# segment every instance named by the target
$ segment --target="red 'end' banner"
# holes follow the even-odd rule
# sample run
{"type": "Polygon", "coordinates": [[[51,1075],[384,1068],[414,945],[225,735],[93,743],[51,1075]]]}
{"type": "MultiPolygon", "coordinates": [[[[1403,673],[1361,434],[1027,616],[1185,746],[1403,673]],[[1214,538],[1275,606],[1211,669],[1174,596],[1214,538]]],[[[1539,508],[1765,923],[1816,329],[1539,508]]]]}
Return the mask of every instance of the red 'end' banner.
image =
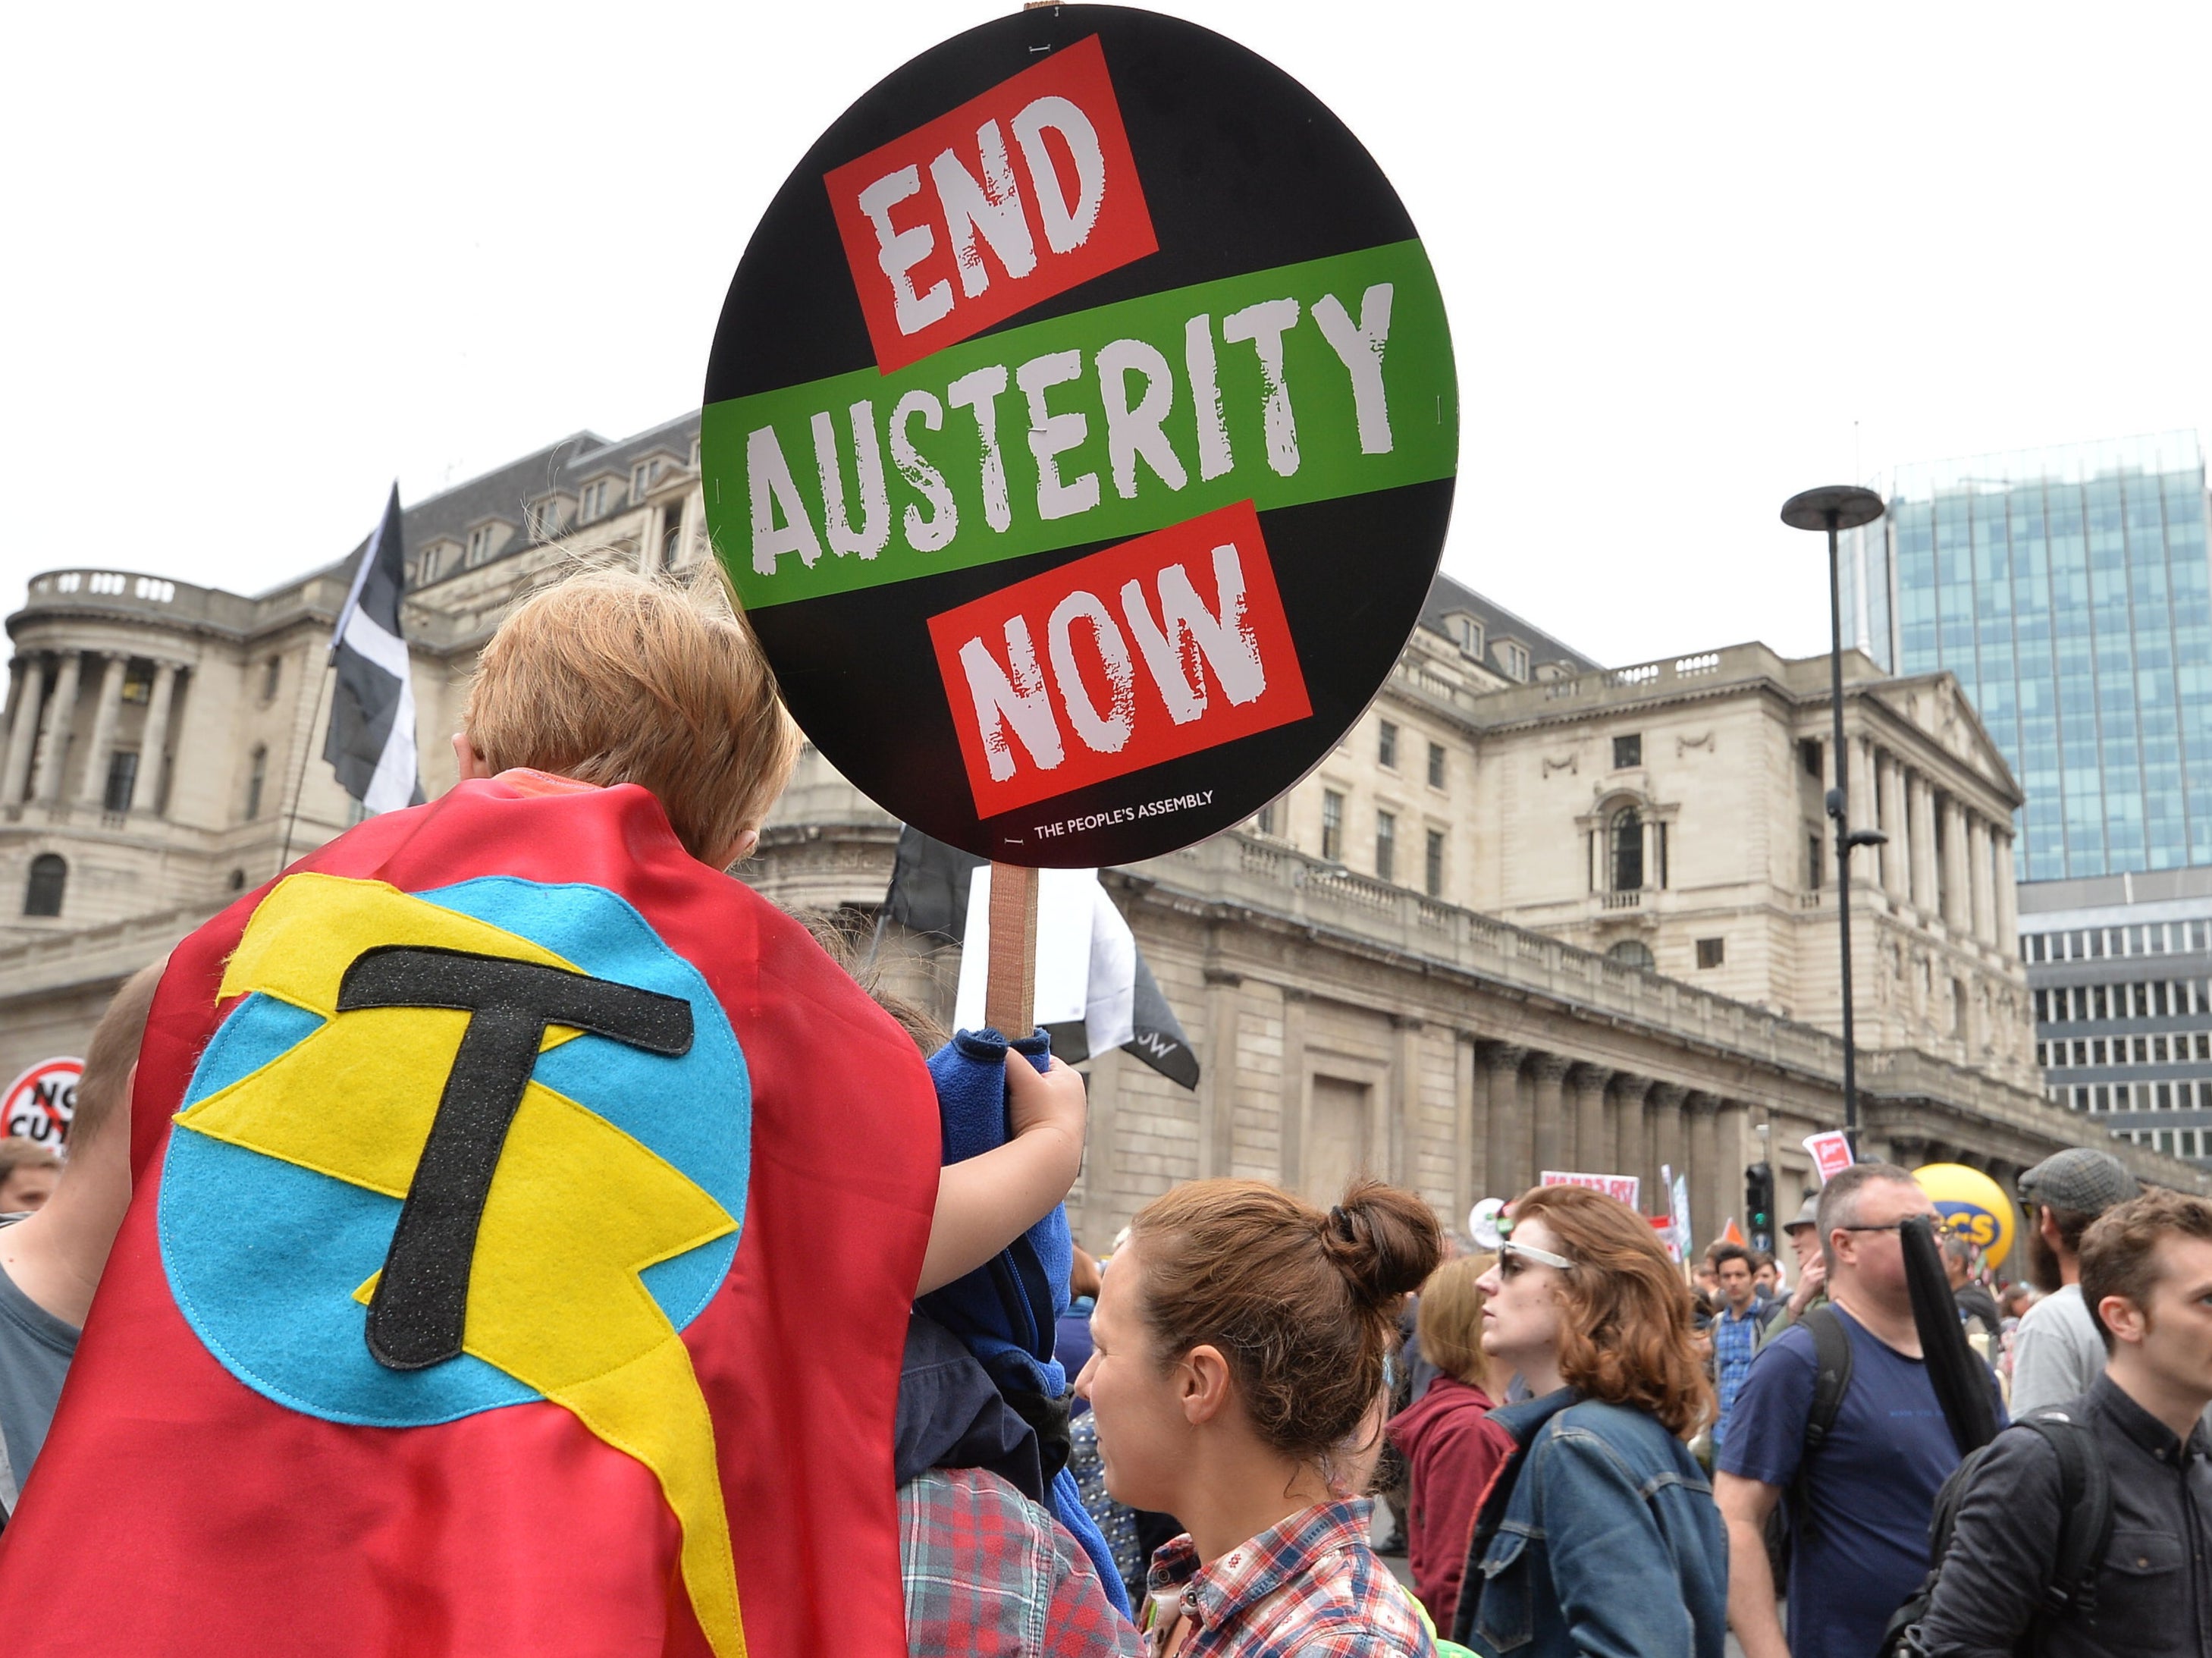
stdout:
{"type": "Polygon", "coordinates": [[[1054,54],[931,122],[823,175],[880,371],[890,373],[1103,273],[1156,252],[1157,241],[1099,41],[1095,35],[1054,54]]]}

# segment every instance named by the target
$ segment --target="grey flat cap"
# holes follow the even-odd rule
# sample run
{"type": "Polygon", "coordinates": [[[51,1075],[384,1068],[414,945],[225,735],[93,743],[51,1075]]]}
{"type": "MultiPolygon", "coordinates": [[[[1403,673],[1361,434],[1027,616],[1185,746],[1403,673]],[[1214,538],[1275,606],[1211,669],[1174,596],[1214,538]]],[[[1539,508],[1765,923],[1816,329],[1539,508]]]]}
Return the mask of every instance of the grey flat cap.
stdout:
{"type": "Polygon", "coordinates": [[[1816,1195],[1808,1195],[1804,1200],[1798,1213],[1790,1221],[1784,1223],[1783,1229],[1785,1234],[1792,1234],[1801,1228],[1811,1228],[1817,1225],[1818,1198],[1816,1195]]]}
{"type": "Polygon", "coordinates": [[[2120,1161],[2110,1153],[2079,1146],[2060,1151],[2023,1173],[2017,1182],[2022,1202],[2096,1216],[2138,1195],[2138,1182],[2120,1161]]]}

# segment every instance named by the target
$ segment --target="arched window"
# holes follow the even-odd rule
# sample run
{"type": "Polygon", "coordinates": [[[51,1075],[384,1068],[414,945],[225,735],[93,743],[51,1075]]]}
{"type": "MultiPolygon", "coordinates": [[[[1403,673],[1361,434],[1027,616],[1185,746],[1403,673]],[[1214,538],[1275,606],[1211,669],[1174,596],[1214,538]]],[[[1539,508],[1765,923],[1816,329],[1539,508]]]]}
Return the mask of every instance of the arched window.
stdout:
{"type": "Polygon", "coordinates": [[[1639,939],[1623,939],[1609,948],[1606,953],[1608,959],[1624,966],[1646,971],[1656,971],[1656,958],[1647,944],[1639,939]]]}
{"type": "Polygon", "coordinates": [[[58,854],[46,853],[34,857],[31,863],[23,909],[25,917],[60,917],[67,877],[67,862],[58,854]]]}
{"type": "Polygon", "coordinates": [[[1610,823],[1612,889],[1615,891],[1639,891],[1645,884],[1643,822],[1640,812],[1630,806],[1615,814],[1610,823]]]}

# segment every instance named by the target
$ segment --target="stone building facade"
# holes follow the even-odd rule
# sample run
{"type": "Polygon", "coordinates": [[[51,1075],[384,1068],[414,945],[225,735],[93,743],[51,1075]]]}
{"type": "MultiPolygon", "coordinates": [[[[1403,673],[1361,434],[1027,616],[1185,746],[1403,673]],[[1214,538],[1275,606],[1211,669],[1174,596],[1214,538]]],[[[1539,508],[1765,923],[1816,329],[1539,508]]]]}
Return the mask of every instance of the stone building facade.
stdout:
{"type": "MultiPolygon", "coordinates": [[[[1756,646],[1609,672],[1443,577],[1395,674],[1340,750],[1244,830],[1105,877],[1200,1053],[1205,1076],[1194,1094],[1118,1053],[1092,1062],[1092,1147],[1073,1207],[1082,1235],[1098,1246],[1146,1198],[1182,1177],[1249,1173],[1328,1197],[1362,1168],[1417,1186],[1449,1217],[1558,1167],[1641,1174],[1655,1200],[1658,1166],[1688,1171],[1700,1237],[1741,1209],[1742,1167],[1763,1154],[1777,1165],[1784,1208],[1814,1181],[1801,1138],[1841,1120],[1832,917],[1815,860],[1826,678],[1756,646]]],[[[349,825],[354,814],[319,753],[328,715],[326,650],[349,559],[253,598],[139,574],[74,568],[38,575],[9,629],[15,645],[0,787],[0,1068],[77,1049],[112,986],[218,908],[349,825]]],[[[1861,1067],[1869,1151],[1957,1156],[2004,1177],[2059,1145],[2097,1136],[2034,1087],[2002,833],[2018,793],[1946,675],[1887,680],[1856,661],[1846,693],[1849,765],[1894,838],[1882,860],[1861,865],[1861,1067]]],[[[518,594],[581,562],[683,570],[704,558],[694,414],[618,442],[581,433],[408,509],[410,637],[425,789],[434,796],[453,781],[449,740],[475,654],[518,594]]],[[[744,875],[779,902],[869,915],[885,891],[897,826],[810,749],[744,875]]],[[[885,975],[949,1012],[955,955],[888,940],[885,975]]],[[[2116,1147],[2146,1175],[2192,1186],[2201,1177],[2147,1145],[2116,1147]]]]}

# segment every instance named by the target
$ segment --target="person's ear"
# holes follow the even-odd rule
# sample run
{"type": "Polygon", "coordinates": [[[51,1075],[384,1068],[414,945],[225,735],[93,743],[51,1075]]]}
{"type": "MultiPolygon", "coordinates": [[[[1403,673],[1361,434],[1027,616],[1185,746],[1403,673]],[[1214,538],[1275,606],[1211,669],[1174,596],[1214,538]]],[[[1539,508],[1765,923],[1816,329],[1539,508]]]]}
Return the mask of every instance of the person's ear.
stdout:
{"type": "Polygon", "coordinates": [[[462,782],[487,778],[494,774],[474,748],[469,738],[464,733],[457,732],[451,738],[457,762],[458,781],[462,782]]]}
{"type": "Polygon", "coordinates": [[[2148,1333],[2148,1320],[2144,1310],[2127,1297],[2115,1295],[2103,1297],[2097,1306],[2098,1315],[2117,1342],[2131,1345],[2139,1344],[2148,1333]]]}
{"type": "Polygon", "coordinates": [[[1186,1421],[1195,1427],[1216,1419],[1226,1407],[1230,1393],[1230,1370],[1224,1355],[1211,1344],[1202,1344],[1189,1350],[1178,1368],[1179,1398],[1186,1421]]]}
{"type": "Polygon", "coordinates": [[[730,855],[725,861],[724,867],[739,863],[750,856],[757,846],[760,836],[757,828],[743,831],[736,838],[730,855]]]}

